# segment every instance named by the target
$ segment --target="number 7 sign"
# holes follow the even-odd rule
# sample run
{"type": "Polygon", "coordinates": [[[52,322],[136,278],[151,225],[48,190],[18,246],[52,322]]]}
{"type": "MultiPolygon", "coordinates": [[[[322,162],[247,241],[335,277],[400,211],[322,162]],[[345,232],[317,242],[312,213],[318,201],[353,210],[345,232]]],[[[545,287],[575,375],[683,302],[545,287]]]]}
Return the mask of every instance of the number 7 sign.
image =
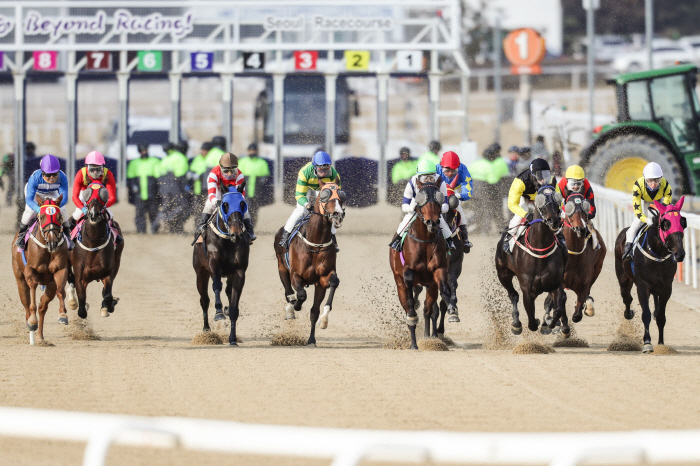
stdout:
{"type": "Polygon", "coordinates": [[[86,69],[90,71],[112,71],[112,54],[109,52],[104,52],[95,51],[91,52],[87,52],[86,55],[87,62],[86,69]]]}

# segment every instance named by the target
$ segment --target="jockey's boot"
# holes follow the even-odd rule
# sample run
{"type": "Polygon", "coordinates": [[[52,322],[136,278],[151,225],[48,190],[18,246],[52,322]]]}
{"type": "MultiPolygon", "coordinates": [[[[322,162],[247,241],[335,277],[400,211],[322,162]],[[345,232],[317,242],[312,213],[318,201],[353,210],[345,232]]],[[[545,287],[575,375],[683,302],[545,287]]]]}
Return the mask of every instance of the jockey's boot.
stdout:
{"type": "Polygon", "coordinates": [[[473,246],[473,245],[468,238],[468,234],[466,225],[461,225],[460,224],[459,229],[463,237],[463,249],[465,254],[468,254],[473,246]]]}
{"type": "Polygon", "coordinates": [[[287,248],[287,243],[289,239],[289,237],[291,233],[286,231],[287,230],[283,230],[283,234],[279,243],[278,242],[279,246],[285,249],[287,248]]]}
{"type": "Polygon", "coordinates": [[[337,241],[336,236],[335,234],[332,234],[332,239],[331,237],[334,247],[335,245],[335,249],[336,253],[339,252],[339,249],[337,241]]]}
{"type": "Polygon", "coordinates": [[[248,218],[243,218],[243,222],[248,233],[249,239],[249,243],[252,244],[257,238],[254,233],[253,228],[252,220],[248,218]]]}
{"type": "Polygon", "coordinates": [[[401,239],[401,235],[397,233],[396,232],[390,244],[390,247],[396,251],[400,251],[401,239]]]}
{"type": "Polygon", "coordinates": [[[512,239],[512,235],[510,233],[506,233],[503,240],[502,250],[506,253],[508,254],[512,254],[512,252],[510,248],[510,240],[512,239]]]}
{"type": "Polygon", "coordinates": [[[624,254],[623,252],[622,260],[631,260],[632,256],[633,247],[633,243],[629,242],[625,244],[624,254]]]}
{"type": "Polygon", "coordinates": [[[17,239],[15,244],[21,249],[25,249],[26,247],[25,240],[25,236],[27,231],[30,225],[26,224],[20,223],[20,228],[19,230],[17,239]]]}
{"type": "Polygon", "coordinates": [[[73,249],[74,245],[73,241],[71,239],[71,230],[70,223],[66,221],[63,225],[63,233],[65,237],[69,251],[73,249]]]}
{"type": "Polygon", "coordinates": [[[447,237],[449,238],[445,238],[446,244],[449,250],[453,250],[457,248],[456,247],[452,238],[453,237],[447,237]]]}
{"type": "Polygon", "coordinates": [[[194,237],[194,241],[196,242],[201,235],[205,228],[210,216],[209,214],[203,212],[201,215],[201,219],[199,224],[195,230],[194,237]]]}

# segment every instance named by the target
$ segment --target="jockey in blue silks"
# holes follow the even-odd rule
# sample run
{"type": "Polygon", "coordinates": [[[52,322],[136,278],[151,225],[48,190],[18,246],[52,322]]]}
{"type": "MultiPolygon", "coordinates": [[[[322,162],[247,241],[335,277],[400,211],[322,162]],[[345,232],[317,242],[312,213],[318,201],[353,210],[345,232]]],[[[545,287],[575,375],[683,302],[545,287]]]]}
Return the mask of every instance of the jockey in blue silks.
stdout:
{"type": "MultiPolygon", "coordinates": [[[[472,178],[466,166],[460,162],[459,156],[455,152],[449,151],[443,154],[440,164],[436,166],[437,172],[440,176],[447,186],[448,195],[455,195],[461,201],[471,200],[473,187],[472,178]],[[456,191],[461,187],[461,192],[456,191]]],[[[463,246],[465,253],[468,253],[473,246],[468,237],[466,222],[466,218],[460,201],[456,210],[460,213],[460,221],[459,228],[464,240],[463,246]]]]}

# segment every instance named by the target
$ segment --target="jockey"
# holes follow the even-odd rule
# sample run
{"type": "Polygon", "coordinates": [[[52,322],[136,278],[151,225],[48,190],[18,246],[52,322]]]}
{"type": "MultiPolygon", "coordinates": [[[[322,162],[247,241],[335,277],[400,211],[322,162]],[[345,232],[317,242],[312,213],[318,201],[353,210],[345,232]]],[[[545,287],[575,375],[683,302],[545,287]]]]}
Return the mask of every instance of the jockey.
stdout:
{"type": "Polygon", "coordinates": [[[592,235],[593,245],[596,250],[600,248],[594,226],[592,225],[591,220],[595,217],[596,211],[594,193],[589,181],[585,177],[585,173],[582,167],[574,165],[568,168],[564,177],[562,177],[557,185],[557,190],[562,195],[563,201],[562,210],[570,194],[577,193],[583,195],[590,205],[588,216],[587,226],[592,235]]]}
{"type": "MultiPolygon", "coordinates": [[[[319,190],[319,179],[326,183],[336,183],[340,189],[340,176],[332,165],[330,154],[320,150],[314,154],[311,162],[302,167],[298,173],[295,196],[297,204],[294,210],[285,224],[283,234],[279,244],[284,248],[295,225],[307,212],[313,211],[314,205],[308,201],[307,194],[309,189],[319,190]]],[[[332,225],[332,240],[338,253],[339,249],[335,235],[336,229],[332,225]]]]}
{"type": "MultiPolygon", "coordinates": [[[[404,191],[402,209],[406,214],[404,218],[401,222],[393,239],[390,245],[394,250],[399,250],[402,234],[409,224],[411,220],[416,214],[416,202],[415,197],[417,193],[416,188],[417,181],[424,183],[432,183],[439,184],[439,189],[443,194],[445,198],[441,210],[443,214],[449,210],[447,194],[447,185],[437,173],[436,165],[430,160],[423,160],[417,166],[416,173],[408,182],[404,191]]],[[[452,233],[442,215],[440,217],[440,227],[446,242],[449,249],[456,249],[451,237],[452,233]]]]}
{"type": "MultiPolygon", "coordinates": [[[[245,196],[245,177],[238,168],[238,157],[232,153],[228,152],[222,155],[219,160],[218,165],[213,168],[209,174],[207,180],[207,200],[204,207],[200,223],[195,232],[195,241],[199,238],[213,213],[217,207],[217,203],[221,200],[224,194],[230,191],[230,188],[235,188],[240,193],[245,196]]],[[[256,239],[249,211],[244,214],[243,222],[249,235],[249,243],[251,243],[256,239]]]]}
{"type": "MultiPolygon", "coordinates": [[[[532,160],[530,167],[516,176],[511,185],[508,197],[508,207],[514,215],[507,228],[503,243],[503,250],[507,253],[511,253],[509,241],[513,238],[518,238],[525,228],[527,223],[533,219],[532,214],[526,210],[534,200],[540,188],[547,185],[556,186],[556,178],[551,175],[549,164],[545,159],[537,158],[532,160]],[[515,234],[511,233],[515,229],[515,234]]],[[[557,237],[564,246],[563,236],[560,232],[557,237]]]]}
{"type": "Polygon", "coordinates": [[[72,244],[70,240],[70,218],[66,210],[65,206],[68,201],[68,179],[64,172],[60,170],[59,160],[54,155],[45,155],[41,160],[39,170],[34,171],[24,188],[26,205],[21,220],[16,244],[20,249],[25,249],[25,235],[31,223],[37,216],[41,209],[35,200],[37,194],[44,198],[49,198],[55,200],[62,195],[60,210],[63,221],[63,231],[66,237],[68,246],[72,250],[72,244]]]}
{"type": "MultiPolygon", "coordinates": [[[[471,199],[472,195],[472,178],[466,166],[460,162],[459,156],[455,152],[449,151],[443,154],[440,164],[436,166],[437,172],[446,185],[448,193],[453,194],[461,201],[465,201],[471,199]],[[461,193],[457,193],[456,190],[461,187],[461,193]]],[[[464,239],[463,244],[464,252],[468,253],[473,246],[468,237],[466,222],[466,218],[460,201],[457,208],[460,215],[460,220],[459,229],[462,234],[464,239]]]]}
{"type": "Polygon", "coordinates": [[[645,223],[650,226],[653,225],[653,220],[645,216],[642,207],[642,201],[651,202],[658,199],[662,204],[667,205],[672,202],[672,190],[670,185],[667,180],[663,177],[663,171],[659,164],[655,162],[651,162],[644,167],[643,172],[643,176],[636,181],[633,186],[633,206],[636,217],[635,217],[626,234],[626,240],[625,249],[622,259],[627,260],[631,259],[634,239],[641,225],[645,223]]]}
{"type": "MultiPolygon", "coordinates": [[[[87,213],[87,207],[81,198],[81,194],[91,183],[96,182],[104,185],[108,192],[109,196],[108,200],[105,206],[108,216],[110,227],[112,224],[113,215],[109,208],[116,203],[117,199],[116,194],[116,181],[111,171],[105,167],[105,161],[104,157],[100,152],[92,151],[85,157],[85,166],[77,172],[74,181],[73,188],[72,199],[76,207],[73,218],[76,222],[87,213]]],[[[115,244],[119,244],[123,240],[119,234],[115,240],[115,244]]]]}

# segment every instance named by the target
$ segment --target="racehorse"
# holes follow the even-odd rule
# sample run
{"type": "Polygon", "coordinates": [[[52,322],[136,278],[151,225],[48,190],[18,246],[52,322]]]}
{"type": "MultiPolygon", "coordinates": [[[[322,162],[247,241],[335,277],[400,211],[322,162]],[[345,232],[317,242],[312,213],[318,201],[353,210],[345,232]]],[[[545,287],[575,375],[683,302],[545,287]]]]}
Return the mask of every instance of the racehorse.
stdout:
{"type": "Polygon", "coordinates": [[[68,274],[68,304],[73,309],[77,308],[79,317],[83,319],[87,317],[86,291],[89,283],[93,281],[101,281],[103,285],[101,311],[101,316],[106,317],[113,312],[119,298],[113,298],[112,291],[113,284],[119,270],[121,257],[124,247],[124,241],[115,246],[116,234],[121,235],[121,229],[117,222],[112,219],[113,231],[109,224],[109,214],[105,206],[109,198],[108,190],[101,183],[93,182],[80,194],[87,208],[87,212],[77,227],[80,231],[72,233],[76,238],[76,244],[69,256],[69,265],[73,267],[68,274]]]}
{"type": "MultiPolygon", "coordinates": [[[[576,308],[571,318],[575,324],[582,319],[583,310],[589,317],[594,315],[594,301],[590,294],[591,288],[601,272],[607,250],[601,235],[596,231],[591,232],[587,226],[590,204],[581,193],[571,193],[566,200],[564,212],[566,217],[564,222],[563,233],[567,244],[569,256],[566,265],[564,276],[564,287],[575,292],[577,296],[576,308]],[[592,234],[596,235],[600,247],[596,250],[592,245],[592,234]]],[[[546,321],[548,321],[553,302],[551,294],[545,301],[546,321]]]]}
{"type": "Polygon", "coordinates": [[[197,288],[199,293],[204,322],[203,331],[210,331],[208,312],[210,301],[208,290],[209,278],[212,277],[212,286],[215,296],[215,321],[223,320],[227,312],[231,322],[229,341],[230,346],[237,346],[236,325],[239,314],[239,304],[249,260],[249,244],[243,220],[244,215],[248,208],[243,196],[234,189],[223,196],[220,204],[193,250],[193,267],[197,276],[197,288]],[[224,311],[221,299],[222,280],[225,276],[227,282],[225,290],[229,305],[224,311]]]}
{"type": "Polygon", "coordinates": [[[300,311],[307,298],[305,287],[315,285],[314,301],[310,311],[311,330],[307,345],[316,347],[315,327],[319,317],[321,304],[326,294],[326,290],[331,289],[320,319],[320,329],[327,328],[329,314],[332,308],[334,294],[340,283],[336,271],[336,252],[332,237],[332,227],[341,228],[345,213],[344,207],[347,195],[334,183],[324,183],[319,179],[319,193],[316,197],[313,190],[308,191],[313,208],[310,215],[305,217],[306,222],[290,237],[288,250],[279,245],[284,229],[280,229],[275,236],[274,247],[278,263],[279,276],[284,288],[287,303],[285,307],[285,319],[295,319],[294,311],[300,311]]]}
{"type": "Polygon", "coordinates": [[[677,203],[666,206],[656,201],[648,209],[653,218],[653,225],[641,229],[637,236],[639,240],[635,245],[632,255],[632,261],[623,261],[622,257],[624,250],[627,227],[621,231],[616,240],[615,249],[615,267],[622,297],[625,306],[624,317],[630,321],[635,313],[629,308],[632,301],[631,286],[636,285],[639,304],[642,309],[642,320],[645,326],[643,353],[654,352],[649,331],[649,326],[652,316],[649,306],[649,296],[653,294],[654,304],[654,313],[659,333],[658,344],[664,344],[663,332],[666,321],[666,305],[672,293],[672,285],[678,263],[683,262],[685,255],[683,244],[684,230],[687,226],[687,220],[680,214],[685,197],[681,197],[677,203]]]}
{"type": "Polygon", "coordinates": [[[535,300],[541,293],[553,293],[554,305],[554,316],[549,325],[551,330],[561,318],[562,328],[561,333],[567,338],[570,334],[565,308],[566,296],[563,286],[563,279],[568,255],[565,247],[558,244],[555,233],[561,228],[560,206],[562,199],[552,186],[545,185],[539,189],[534,202],[534,218],[526,227],[523,244],[516,238],[516,246],[510,255],[502,249],[505,232],[499,241],[496,250],[495,263],[499,280],[508,293],[513,307],[512,314],[513,319],[511,330],[516,335],[522,334],[522,328],[517,307],[519,296],[512,283],[513,276],[517,276],[523,296],[523,302],[528,318],[528,329],[536,332],[541,322],[535,318],[535,300]]]}
{"type": "Polygon", "coordinates": [[[441,208],[444,202],[444,195],[436,184],[416,182],[416,213],[408,228],[401,252],[390,247],[390,264],[394,275],[400,302],[407,315],[407,323],[411,337],[411,349],[418,349],[415,332],[418,320],[413,292],[415,286],[426,286],[427,290],[424,308],[425,329],[424,336],[438,337],[437,317],[438,313],[436,303],[439,292],[443,300],[448,303],[446,311],[450,314],[456,314],[456,296],[451,293],[448,277],[448,262],[445,242],[440,229],[441,208]]]}
{"type": "Polygon", "coordinates": [[[37,194],[35,200],[40,207],[34,228],[30,228],[28,234],[31,240],[26,242],[26,252],[18,249],[15,243],[17,236],[12,241],[12,259],[13,269],[21,300],[25,308],[27,325],[30,331],[30,344],[35,344],[35,339],[40,342],[44,340],[43,331],[44,319],[49,304],[58,294],[59,302],[59,324],[69,324],[65,307],[65,287],[68,269],[68,247],[62,231],[63,220],[59,206],[64,196],[60,195],[57,200],[45,199],[37,194]],[[37,308],[36,290],[40,285],[46,288],[37,308]],[[37,309],[40,317],[37,323],[37,309]],[[34,335],[38,329],[38,335],[34,335]]]}

